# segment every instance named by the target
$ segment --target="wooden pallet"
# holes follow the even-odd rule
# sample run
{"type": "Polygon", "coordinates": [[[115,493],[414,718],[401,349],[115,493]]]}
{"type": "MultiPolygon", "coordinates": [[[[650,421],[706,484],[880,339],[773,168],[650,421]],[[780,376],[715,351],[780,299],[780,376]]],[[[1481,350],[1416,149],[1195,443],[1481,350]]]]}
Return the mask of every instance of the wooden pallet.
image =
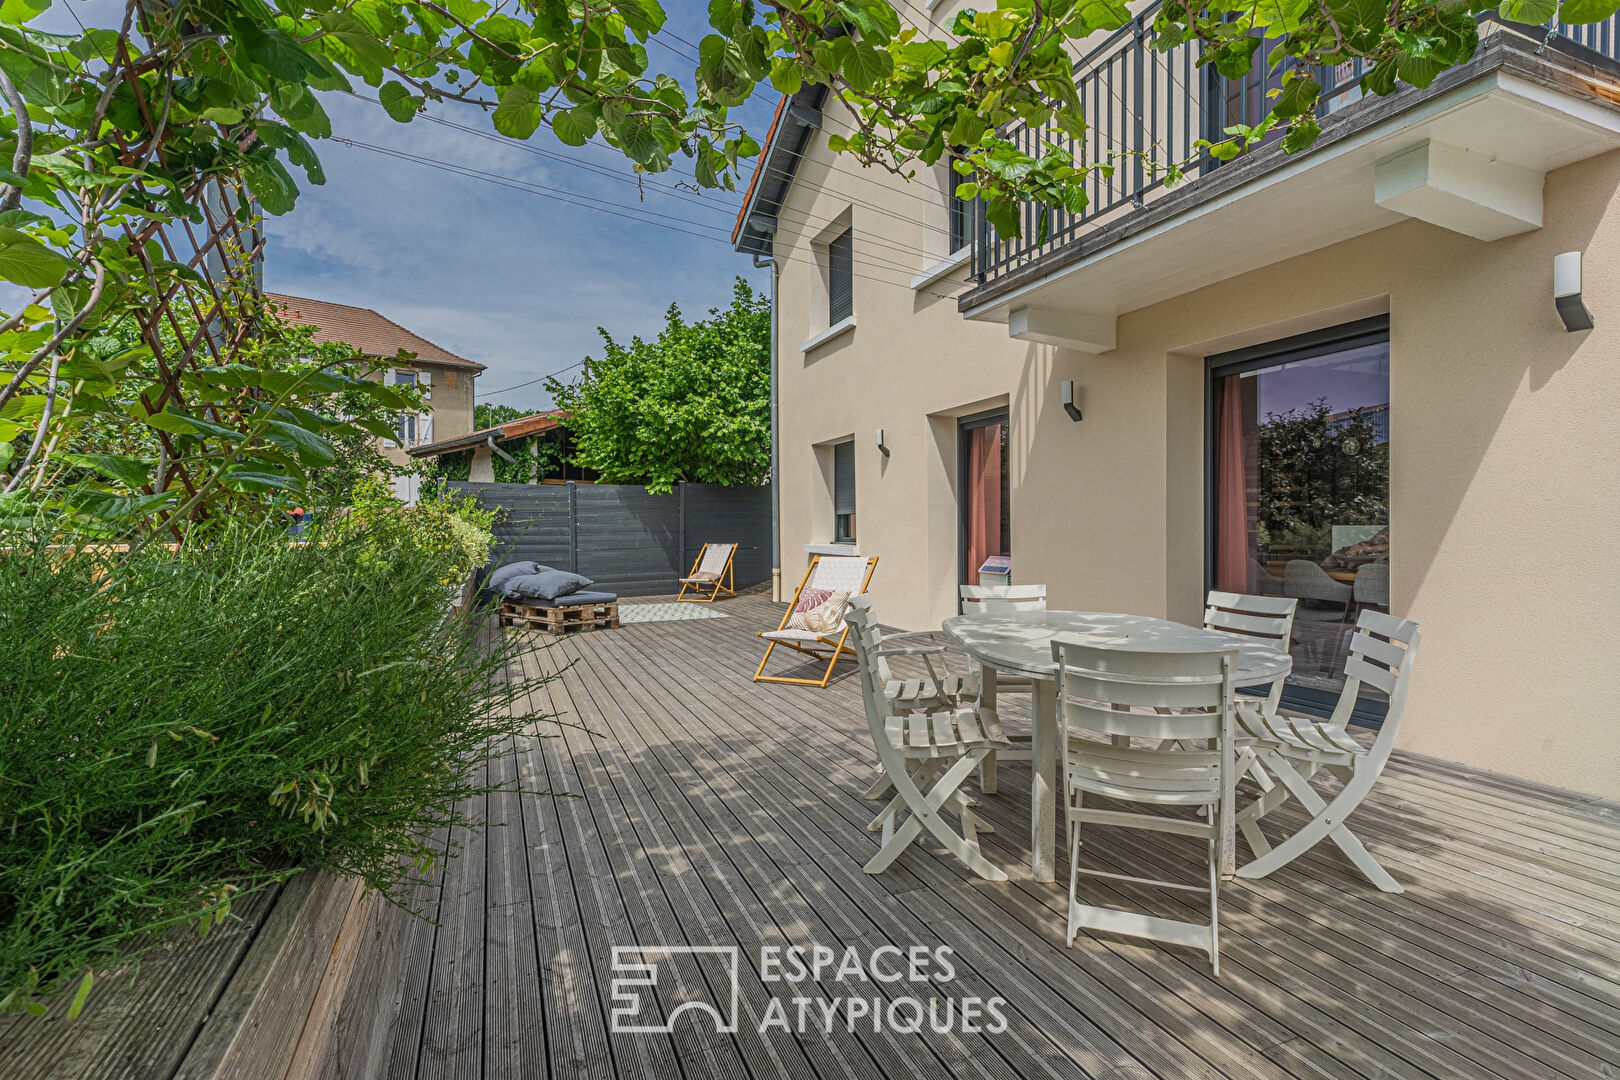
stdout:
{"type": "Polygon", "coordinates": [[[502,606],[502,624],[544,631],[558,635],[569,633],[615,628],[619,627],[619,604],[615,602],[554,607],[505,601],[502,606]]]}

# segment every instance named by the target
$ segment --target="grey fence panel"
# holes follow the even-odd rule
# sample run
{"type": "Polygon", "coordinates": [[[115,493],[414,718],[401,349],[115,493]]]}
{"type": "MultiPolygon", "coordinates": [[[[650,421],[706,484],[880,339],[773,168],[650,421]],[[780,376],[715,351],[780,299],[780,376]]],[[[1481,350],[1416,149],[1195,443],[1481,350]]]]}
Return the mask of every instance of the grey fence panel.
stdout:
{"type": "Polygon", "coordinates": [[[570,568],[572,561],[570,541],[569,493],[565,485],[498,484],[454,482],[449,487],[473,494],[486,507],[500,507],[504,512],[493,528],[497,543],[492,560],[495,565],[516,560],[530,560],[555,567],[570,568]]]}
{"type": "Polygon", "coordinates": [[[580,572],[623,596],[664,594],[677,588],[680,522],[679,495],[650,495],[640,486],[576,484],[576,505],[580,572]]]}
{"type": "Polygon", "coordinates": [[[504,512],[494,529],[497,542],[491,566],[525,558],[592,577],[597,587],[627,596],[661,595],[679,591],[679,579],[691,566],[704,542],[736,542],[735,575],[739,589],[770,579],[770,488],[730,488],[713,485],[681,485],[669,495],[649,495],[641,486],[592,484],[548,485],[461,483],[449,486],[474,495],[485,507],[500,507],[504,512]]]}
{"type": "Polygon", "coordinates": [[[727,487],[716,485],[685,485],[685,545],[682,572],[689,570],[705,542],[735,542],[739,545],[733,562],[738,589],[770,580],[771,567],[771,496],[769,487],[727,487]]]}

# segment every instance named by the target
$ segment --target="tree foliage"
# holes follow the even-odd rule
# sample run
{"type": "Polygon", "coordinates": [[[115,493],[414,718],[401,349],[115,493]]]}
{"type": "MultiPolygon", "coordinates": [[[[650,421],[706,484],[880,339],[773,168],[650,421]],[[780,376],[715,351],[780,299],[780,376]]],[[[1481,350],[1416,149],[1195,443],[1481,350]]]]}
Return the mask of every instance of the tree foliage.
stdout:
{"type": "Polygon", "coordinates": [[[483,430],[526,417],[532,413],[509,405],[489,403],[477,403],[474,407],[474,430],[483,430]]]}
{"type": "Polygon", "coordinates": [[[756,296],[742,279],[736,280],[730,307],[710,310],[709,318],[689,323],[672,303],[659,336],[650,342],[636,337],[623,346],[601,327],[606,349],[602,360],[588,359],[584,376],[570,385],[551,378],[546,385],[558,407],[567,410],[576,448],[573,463],[596,471],[605,482],[644,484],[651,493],[669,492],[678,481],[735,485],[757,484],[765,480],[770,458],[770,315],[768,298],[756,296]]]}
{"type": "MultiPolygon", "coordinates": [[[[274,312],[251,296],[243,296],[240,317],[253,319],[256,329],[231,364],[200,365],[182,380],[189,396],[183,404],[161,401],[157,355],[142,342],[128,315],[104,324],[56,363],[44,393],[15,395],[0,411],[0,472],[11,495],[0,503],[0,515],[20,518],[44,508],[66,514],[84,530],[118,532],[139,519],[166,522],[175,534],[221,514],[263,519],[286,502],[341,505],[361,477],[393,471],[376,448],[376,438],[392,436],[395,412],[419,406],[418,392],[381,383],[372,364],[348,345],[315,343],[312,328],[281,322],[274,312]],[[50,422],[29,425],[51,406],[50,422]]],[[[171,344],[204,331],[192,320],[179,319],[165,337],[171,344]]]]}

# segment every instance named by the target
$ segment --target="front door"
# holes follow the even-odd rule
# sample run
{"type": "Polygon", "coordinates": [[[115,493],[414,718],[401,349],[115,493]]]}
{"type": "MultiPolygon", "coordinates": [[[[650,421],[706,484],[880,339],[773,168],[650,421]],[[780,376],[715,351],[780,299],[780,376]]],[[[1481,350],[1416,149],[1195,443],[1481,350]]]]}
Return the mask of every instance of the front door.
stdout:
{"type": "Polygon", "coordinates": [[[1292,649],[1294,665],[1284,702],[1316,713],[1331,707],[1344,683],[1345,650],[1360,610],[1389,610],[1391,539],[1389,512],[1389,342],[1386,317],[1210,359],[1211,478],[1210,585],[1223,591],[1291,597],[1297,600],[1292,649]]]}
{"type": "Polygon", "coordinates": [[[990,556],[1010,556],[1010,510],[1008,456],[1008,414],[1006,408],[961,419],[959,423],[960,527],[961,583],[976,585],[980,583],[979,569],[990,556]]]}

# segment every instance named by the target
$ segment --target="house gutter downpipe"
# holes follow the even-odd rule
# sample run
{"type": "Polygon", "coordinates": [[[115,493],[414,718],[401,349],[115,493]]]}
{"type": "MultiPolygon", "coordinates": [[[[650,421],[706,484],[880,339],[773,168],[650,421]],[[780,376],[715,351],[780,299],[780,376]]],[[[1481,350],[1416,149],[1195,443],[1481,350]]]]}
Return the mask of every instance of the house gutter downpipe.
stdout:
{"type": "Polygon", "coordinates": [[[778,394],[778,306],[777,301],[778,267],[773,257],[756,255],[752,258],[755,268],[770,267],[770,407],[771,441],[770,479],[771,518],[772,600],[778,602],[782,601],[779,515],[780,499],[779,407],[778,394]]]}

